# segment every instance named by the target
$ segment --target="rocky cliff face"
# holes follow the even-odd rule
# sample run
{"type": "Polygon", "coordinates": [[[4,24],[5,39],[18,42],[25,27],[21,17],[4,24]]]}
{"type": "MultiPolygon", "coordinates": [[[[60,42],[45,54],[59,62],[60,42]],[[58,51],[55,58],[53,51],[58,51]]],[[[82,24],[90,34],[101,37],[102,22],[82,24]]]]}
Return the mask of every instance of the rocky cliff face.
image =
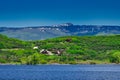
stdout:
{"type": "Polygon", "coordinates": [[[91,35],[107,35],[116,34],[120,34],[120,26],[105,26],[89,25],[74,25],[71,23],[66,23],[64,24],[55,25],[49,26],[44,26],[30,27],[16,28],[0,27],[0,34],[4,34],[10,37],[16,38],[24,40],[35,40],[46,39],[56,37],[63,36],[74,35],[78,36],[91,35]]]}

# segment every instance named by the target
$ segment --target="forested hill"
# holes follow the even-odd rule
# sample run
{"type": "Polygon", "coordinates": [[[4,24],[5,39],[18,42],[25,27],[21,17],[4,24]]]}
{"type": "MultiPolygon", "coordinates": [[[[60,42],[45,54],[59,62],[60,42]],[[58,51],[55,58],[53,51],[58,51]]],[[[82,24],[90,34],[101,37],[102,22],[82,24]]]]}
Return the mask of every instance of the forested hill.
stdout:
{"type": "Polygon", "coordinates": [[[83,63],[87,64],[92,63],[90,64],[103,63],[120,63],[120,35],[108,36],[82,36],[84,37],[72,36],[60,37],[56,38],[43,40],[33,41],[23,41],[11,38],[5,37],[7,36],[0,35],[0,63],[5,63],[30,64],[51,64],[55,63],[66,64],[79,64],[83,63]]]}

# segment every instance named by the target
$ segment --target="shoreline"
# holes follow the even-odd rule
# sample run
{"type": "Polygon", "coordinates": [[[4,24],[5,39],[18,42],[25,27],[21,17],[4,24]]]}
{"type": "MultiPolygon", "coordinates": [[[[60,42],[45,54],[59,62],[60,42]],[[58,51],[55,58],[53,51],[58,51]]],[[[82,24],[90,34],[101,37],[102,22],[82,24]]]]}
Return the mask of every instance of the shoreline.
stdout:
{"type": "MultiPolygon", "coordinates": [[[[56,63],[58,64],[34,64],[37,65],[120,65],[120,64],[112,63],[99,64],[62,64],[56,63]]],[[[11,64],[9,63],[5,64],[1,64],[0,62],[0,66],[3,65],[23,65],[30,66],[26,64],[11,64]]]]}

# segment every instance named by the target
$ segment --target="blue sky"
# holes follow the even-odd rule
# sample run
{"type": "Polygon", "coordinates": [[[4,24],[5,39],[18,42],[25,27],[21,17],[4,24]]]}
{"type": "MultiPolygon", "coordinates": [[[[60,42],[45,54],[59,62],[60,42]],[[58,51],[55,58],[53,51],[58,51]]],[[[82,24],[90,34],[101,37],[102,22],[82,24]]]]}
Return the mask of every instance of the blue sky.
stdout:
{"type": "Polygon", "coordinates": [[[69,22],[76,24],[87,25],[87,24],[94,25],[120,25],[120,0],[0,0],[0,25],[1,27],[5,26],[12,27],[16,27],[33,26],[46,25],[50,25],[69,22]]]}

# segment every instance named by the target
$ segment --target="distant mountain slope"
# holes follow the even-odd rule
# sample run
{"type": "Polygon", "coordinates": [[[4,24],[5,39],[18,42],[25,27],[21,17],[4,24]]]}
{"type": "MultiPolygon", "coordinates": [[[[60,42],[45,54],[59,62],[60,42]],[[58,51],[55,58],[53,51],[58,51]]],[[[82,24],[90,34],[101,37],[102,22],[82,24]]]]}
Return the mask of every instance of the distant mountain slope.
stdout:
{"type": "Polygon", "coordinates": [[[55,25],[49,26],[44,26],[30,27],[16,28],[0,27],[0,34],[4,34],[10,37],[16,38],[24,40],[36,40],[45,39],[57,37],[62,36],[74,35],[78,36],[91,35],[107,35],[116,34],[120,34],[120,26],[105,26],[89,25],[74,25],[70,23],[66,23],[64,24],[55,25]]]}

